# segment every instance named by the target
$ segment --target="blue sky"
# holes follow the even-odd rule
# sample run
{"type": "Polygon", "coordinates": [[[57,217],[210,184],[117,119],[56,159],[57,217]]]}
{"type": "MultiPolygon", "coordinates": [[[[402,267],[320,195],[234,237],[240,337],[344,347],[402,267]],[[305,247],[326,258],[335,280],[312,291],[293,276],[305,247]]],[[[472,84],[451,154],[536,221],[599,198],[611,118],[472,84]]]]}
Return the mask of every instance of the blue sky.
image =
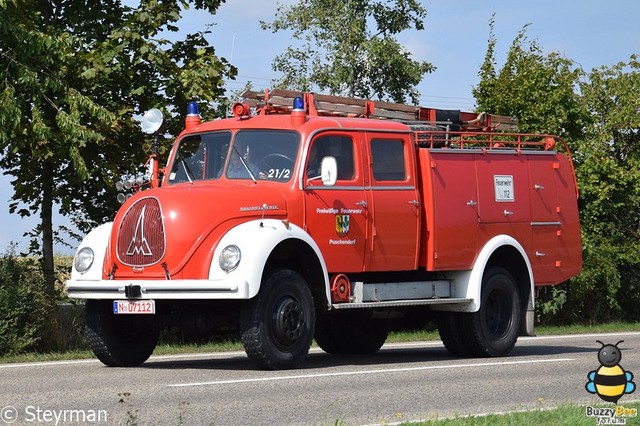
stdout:
{"type": "MultiPolygon", "coordinates": [[[[587,72],[593,68],[628,60],[631,54],[640,52],[640,0],[625,0],[595,1],[539,0],[534,2],[509,0],[422,1],[428,13],[424,31],[403,33],[398,38],[415,59],[429,61],[438,68],[434,73],[426,74],[420,86],[420,105],[441,108],[472,110],[475,104],[470,90],[478,81],[477,73],[485,55],[489,33],[488,21],[495,12],[495,33],[497,41],[497,59],[500,66],[511,43],[524,25],[531,24],[527,31],[529,39],[535,39],[546,52],[555,51],[576,62],[587,72]]],[[[218,55],[227,58],[238,68],[238,79],[226,83],[229,90],[239,90],[248,81],[252,81],[256,89],[268,88],[272,79],[279,77],[271,70],[271,62],[276,55],[284,51],[291,41],[290,34],[282,33],[273,34],[260,29],[259,20],[272,21],[277,3],[263,0],[227,0],[213,16],[197,11],[187,11],[179,26],[189,32],[203,30],[213,22],[208,40],[215,46],[218,55]]],[[[4,200],[0,209],[0,252],[4,252],[10,241],[18,242],[18,250],[24,250],[29,246],[21,235],[38,224],[38,217],[22,218],[8,213],[8,201],[12,194],[8,176],[0,176],[0,200],[4,200]]],[[[67,223],[64,218],[56,217],[55,227],[67,223]]],[[[68,249],[58,246],[57,251],[63,253],[73,253],[68,249]]],[[[290,4],[296,1],[288,0],[280,3],[290,4]]]]}

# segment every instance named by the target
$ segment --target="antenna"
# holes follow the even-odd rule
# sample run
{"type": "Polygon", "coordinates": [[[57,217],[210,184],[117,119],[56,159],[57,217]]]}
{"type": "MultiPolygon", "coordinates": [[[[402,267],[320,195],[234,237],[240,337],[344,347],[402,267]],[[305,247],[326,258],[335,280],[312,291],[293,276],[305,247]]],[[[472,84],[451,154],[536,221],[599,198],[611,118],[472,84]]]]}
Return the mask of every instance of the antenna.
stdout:
{"type": "Polygon", "coordinates": [[[231,51],[229,63],[232,65],[233,64],[233,60],[235,44],[236,33],[234,30],[232,38],[231,51]]]}
{"type": "Polygon", "coordinates": [[[264,218],[266,209],[267,208],[267,204],[265,203],[263,203],[262,208],[262,214],[261,221],[259,226],[262,227],[264,226],[263,223],[264,218]]]}

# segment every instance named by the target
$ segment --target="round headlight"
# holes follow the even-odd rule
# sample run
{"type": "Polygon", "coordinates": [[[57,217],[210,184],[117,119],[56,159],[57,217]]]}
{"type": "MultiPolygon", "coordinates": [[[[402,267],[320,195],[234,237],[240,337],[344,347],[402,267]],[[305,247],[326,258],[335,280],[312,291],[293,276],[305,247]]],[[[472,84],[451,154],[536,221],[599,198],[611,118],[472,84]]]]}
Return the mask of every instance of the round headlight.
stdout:
{"type": "Polygon", "coordinates": [[[233,245],[229,245],[223,249],[219,257],[219,264],[222,270],[226,272],[230,272],[234,270],[238,265],[241,259],[241,254],[240,250],[237,246],[233,245]]]}
{"type": "Polygon", "coordinates": [[[74,266],[77,271],[81,273],[84,273],[90,269],[93,263],[94,259],[94,253],[92,249],[88,247],[84,247],[77,252],[74,259],[74,266]]]}

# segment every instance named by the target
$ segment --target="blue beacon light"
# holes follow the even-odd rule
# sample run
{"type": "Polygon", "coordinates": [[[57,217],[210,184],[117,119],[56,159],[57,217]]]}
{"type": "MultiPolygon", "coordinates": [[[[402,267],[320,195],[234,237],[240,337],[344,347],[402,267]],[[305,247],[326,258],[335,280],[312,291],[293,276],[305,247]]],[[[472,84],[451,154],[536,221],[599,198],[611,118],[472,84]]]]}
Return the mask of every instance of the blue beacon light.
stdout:
{"type": "Polygon", "coordinates": [[[293,108],[291,114],[291,121],[292,125],[296,127],[301,125],[305,123],[306,119],[306,115],[304,107],[304,101],[302,97],[295,97],[293,101],[293,108]]]}
{"type": "Polygon", "coordinates": [[[200,119],[198,104],[194,101],[190,101],[187,106],[187,114],[185,120],[185,129],[190,130],[198,126],[201,122],[201,117],[200,119]]]}
{"type": "Polygon", "coordinates": [[[192,101],[188,103],[187,110],[187,115],[191,116],[195,115],[199,115],[199,109],[198,105],[196,101],[192,101]]]}

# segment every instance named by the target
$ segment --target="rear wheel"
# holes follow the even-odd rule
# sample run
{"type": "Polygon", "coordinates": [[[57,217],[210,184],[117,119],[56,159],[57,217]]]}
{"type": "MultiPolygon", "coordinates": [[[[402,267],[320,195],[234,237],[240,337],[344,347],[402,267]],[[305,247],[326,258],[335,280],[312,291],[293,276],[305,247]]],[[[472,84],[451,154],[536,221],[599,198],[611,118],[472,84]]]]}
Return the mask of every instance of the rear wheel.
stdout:
{"type": "Polygon", "coordinates": [[[155,315],[115,315],[112,310],[112,302],[104,300],[88,300],[85,307],[86,333],[89,345],[96,357],[107,366],[120,367],[130,367],[137,366],[145,362],[153,352],[158,341],[159,329],[155,315]]]}
{"type": "Polygon", "coordinates": [[[356,313],[331,312],[319,315],[316,327],[315,341],[326,352],[332,354],[369,354],[377,352],[385,342],[388,334],[389,322],[385,319],[372,319],[356,313]]]}
{"type": "Polygon", "coordinates": [[[465,341],[462,327],[463,321],[462,316],[467,314],[456,312],[439,312],[437,318],[437,324],[439,333],[442,341],[447,350],[454,356],[464,357],[469,355],[469,350],[465,341]]]}
{"type": "Polygon", "coordinates": [[[307,354],[313,338],[315,322],[313,298],[310,290],[305,280],[296,272],[289,270],[277,270],[264,282],[258,295],[244,304],[241,315],[241,338],[248,357],[261,368],[268,369],[281,369],[292,368],[298,365],[307,354]]]}
{"type": "Polygon", "coordinates": [[[509,272],[503,268],[493,267],[485,272],[482,285],[480,309],[476,313],[462,315],[462,327],[465,341],[470,355],[485,357],[505,356],[512,350],[516,342],[520,328],[521,315],[520,300],[515,281],[509,272]]]}

